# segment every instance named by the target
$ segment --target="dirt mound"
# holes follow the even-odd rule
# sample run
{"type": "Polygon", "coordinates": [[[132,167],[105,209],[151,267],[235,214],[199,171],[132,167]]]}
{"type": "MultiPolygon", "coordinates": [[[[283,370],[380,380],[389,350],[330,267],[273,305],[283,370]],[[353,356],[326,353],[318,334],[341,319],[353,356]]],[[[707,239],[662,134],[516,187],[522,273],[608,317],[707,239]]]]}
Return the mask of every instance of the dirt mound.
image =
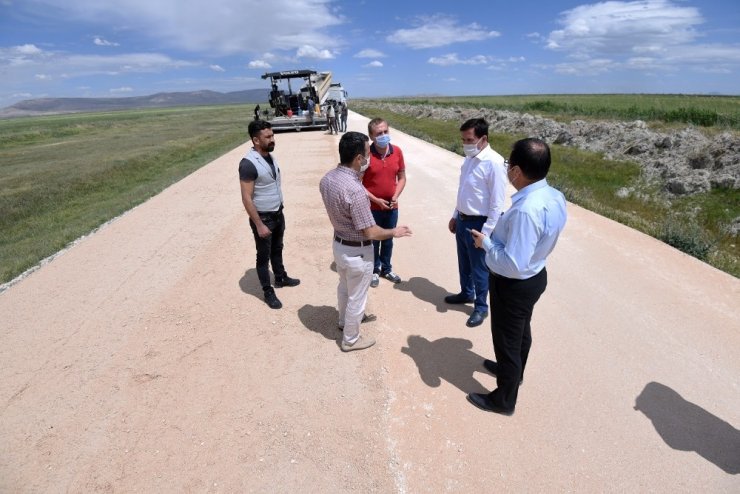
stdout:
{"type": "Polygon", "coordinates": [[[728,131],[710,138],[692,127],[666,133],[650,130],[645,122],[639,120],[627,122],[573,120],[569,124],[533,115],[501,110],[454,108],[443,108],[429,105],[387,104],[376,104],[394,112],[422,118],[462,121],[482,115],[489,123],[492,132],[537,136],[548,142],[602,153],[609,159],[635,161],[642,167],[644,178],[651,181],[657,180],[668,193],[679,195],[706,192],[714,188],[740,189],[740,137],[728,131]]]}

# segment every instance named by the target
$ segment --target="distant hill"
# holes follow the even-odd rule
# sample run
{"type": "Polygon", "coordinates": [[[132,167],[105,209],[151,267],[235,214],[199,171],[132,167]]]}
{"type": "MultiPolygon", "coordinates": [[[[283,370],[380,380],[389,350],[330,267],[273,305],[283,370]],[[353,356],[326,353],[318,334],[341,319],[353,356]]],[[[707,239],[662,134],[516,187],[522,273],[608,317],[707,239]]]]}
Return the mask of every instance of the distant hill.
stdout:
{"type": "Polygon", "coordinates": [[[253,89],[226,93],[204,90],[200,91],[186,92],[159,93],[147,96],[133,97],[101,98],[45,98],[25,100],[0,110],[0,118],[5,118],[52,114],[152,108],[211,105],[260,103],[267,101],[269,96],[269,89],[253,89]]]}

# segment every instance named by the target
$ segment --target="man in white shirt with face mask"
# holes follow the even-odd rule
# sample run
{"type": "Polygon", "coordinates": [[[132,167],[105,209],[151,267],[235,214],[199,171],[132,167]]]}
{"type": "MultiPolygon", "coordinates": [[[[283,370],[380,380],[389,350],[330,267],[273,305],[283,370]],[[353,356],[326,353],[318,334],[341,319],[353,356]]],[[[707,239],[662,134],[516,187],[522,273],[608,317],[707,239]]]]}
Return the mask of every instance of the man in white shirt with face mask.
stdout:
{"type": "Polygon", "coordinates": [[[486,237],[490,236],[498,220],[503,213],[506,187],[508,181],[503,157],[492,149],[488,142],[488,123],[480,117],[465,121],[460,128],[463,147],[466,156],[462,166],[455,210],[448,224],[449,231],[456,235],[460,289],[459,293],[446,296],[444,301],[450,304],[459,304],[474,303],[474,309],[466,324],[469,328],[479,326],[488,315],[488,269],[485,262],[485,252],[475,247],[471,230],[479,231],[486,237]]]}

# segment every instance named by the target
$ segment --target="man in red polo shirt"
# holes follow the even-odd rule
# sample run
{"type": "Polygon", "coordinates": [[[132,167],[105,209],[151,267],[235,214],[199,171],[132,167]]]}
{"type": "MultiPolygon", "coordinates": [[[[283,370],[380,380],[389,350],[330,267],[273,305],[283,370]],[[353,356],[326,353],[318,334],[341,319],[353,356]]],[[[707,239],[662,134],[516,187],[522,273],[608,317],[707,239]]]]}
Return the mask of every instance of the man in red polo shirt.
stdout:
{"type": "MultiPolygon", "coordinates": [[[[371,211],[377,225],[386,229],[392,229],[396,227],[398,219],[398,198],[406,185],[405,166],[402,150],[398,147],[390,144],[390,136],[387,122],[381,118],[374,118],[368,124],[368,135],[372,143],[370,147],[370,167],[365,171],[362,182],[367,192],[371,205],[371,211]]],[[[393,245],[393,237],[386,240],[373,241],[374,257],[374,266],[371,287],[378,287],[380,276],[394,283],[400,283],[401,279],[392,269],[391,260],[393,245]]]]}

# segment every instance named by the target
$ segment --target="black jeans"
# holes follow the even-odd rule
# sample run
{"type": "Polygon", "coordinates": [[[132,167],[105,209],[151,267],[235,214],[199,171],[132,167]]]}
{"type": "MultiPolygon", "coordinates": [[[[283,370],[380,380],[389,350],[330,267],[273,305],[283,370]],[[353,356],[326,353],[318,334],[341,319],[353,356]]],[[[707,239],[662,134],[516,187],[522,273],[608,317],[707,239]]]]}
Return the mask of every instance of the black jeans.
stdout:
{"type": "Polygon", "coordinates": [[[282,259],[283,245],[283,241],[285,229],[285,220],[282,209],[276,212],[259,213],[260,218],[265,225],[271,230],[271,234],[265,238],[261,238],[258,233],[256,225],[250,218],[250,226],[252,230],[255,241],[256,249],[256,267],[258,276],[263,290],[269,289],[272,285],[270,279],[269,264],[271,263],[273,272],[276,278],[283,278],[286,274],[282,259]]]}
{"type": "Polygon", "coordinates": [[[518,394],[519,383],[522,378],[532,343],[531,328],[530,324],[534,306],[547,287],[547,271],[543,268],[541,272],[531,278],[524,280],[511,279],[490,275],[489,282],[491,313],[491,327],[495,357],[497,362],[497,389],[490,393],[489,397],[494,404],[508,410],[514,410],[518,394]]]}

